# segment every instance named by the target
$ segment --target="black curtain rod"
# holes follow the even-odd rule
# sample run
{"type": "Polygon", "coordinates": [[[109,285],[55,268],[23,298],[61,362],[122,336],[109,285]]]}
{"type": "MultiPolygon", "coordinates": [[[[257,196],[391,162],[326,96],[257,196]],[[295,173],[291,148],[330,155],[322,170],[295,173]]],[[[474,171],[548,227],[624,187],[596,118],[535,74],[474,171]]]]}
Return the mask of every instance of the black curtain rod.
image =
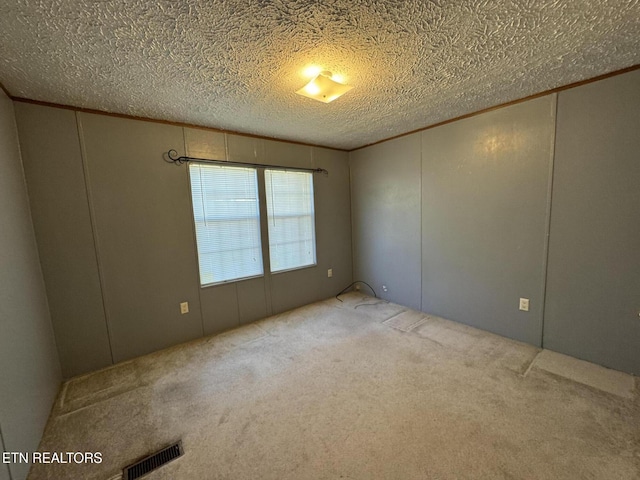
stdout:
{"type": "Polygon", "coordinates": [[[176,150],[172,149],[167,152],[168,158],[173,162],[180,165],[189,162],[208,163],[255,167],[258,168],[263,168],[284,170],[302,171],[316,173],[321,173],[328,175],[327,169],[317,168],[292,167],[284,166],[239,162],[220,160],[208,159],[185,156],[180,156],[176,150]]]}

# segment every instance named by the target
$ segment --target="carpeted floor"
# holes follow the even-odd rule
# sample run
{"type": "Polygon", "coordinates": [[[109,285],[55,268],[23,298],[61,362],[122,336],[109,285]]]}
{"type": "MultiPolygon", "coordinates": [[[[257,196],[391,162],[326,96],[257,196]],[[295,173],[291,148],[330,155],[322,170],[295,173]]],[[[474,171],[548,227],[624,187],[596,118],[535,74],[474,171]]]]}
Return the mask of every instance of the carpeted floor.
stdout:
{"type": "Polygon", "coordinates": [[[355,293],[343,296],[343,304],[333,299],[303,307],[223,334],[175,347],[69,381],[63,387],[48,423],[40,450],[60,452],[74,451],[102,452],[103,463],[91,465],[33,465],[29,479],[119,479],[123,467],[172,442],[182,439],[185,455],[145,477],[150,480],[249,479],[636,479],[640,478],[640,391],[633,377],[623,375],[622,386],[631,385],[627,395],[618,395],[553,374],[533,363],[540,349],[355,293]]]}

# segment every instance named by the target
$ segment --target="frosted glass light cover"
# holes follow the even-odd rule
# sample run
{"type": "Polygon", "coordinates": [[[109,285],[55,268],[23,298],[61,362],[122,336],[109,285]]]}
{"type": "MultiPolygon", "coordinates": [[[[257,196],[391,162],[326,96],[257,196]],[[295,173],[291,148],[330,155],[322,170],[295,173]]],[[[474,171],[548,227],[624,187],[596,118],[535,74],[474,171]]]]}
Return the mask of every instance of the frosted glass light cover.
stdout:
{"type": "Polygon", "coordinates": [[[322,74],[319,74],[306,85],[295,93],[309,98],[320,101],[324,103],[328,103],[336,99],[354,87],[346,85],[335,81],[329,77],[322,74]]]}

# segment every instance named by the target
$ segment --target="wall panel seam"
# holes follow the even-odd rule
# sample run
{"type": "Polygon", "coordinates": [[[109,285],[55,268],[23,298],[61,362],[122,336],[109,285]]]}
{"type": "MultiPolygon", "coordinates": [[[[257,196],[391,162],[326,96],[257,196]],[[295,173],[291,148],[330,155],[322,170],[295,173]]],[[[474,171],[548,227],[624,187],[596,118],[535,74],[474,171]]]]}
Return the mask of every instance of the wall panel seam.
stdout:
{"type": "Polygon", "coordinates": [[[351,273],[352,280],[352,284],[356,278],[356,267],[355,244],[354,223],[353,194],[352,161],[352,153],[349,151],[347,160],[348,164],[349,182],[349,188],[350,220],[351,237],[351,241],[352,275],[351,273]]]}
{"type": "Polygon", "coordinates": [[[543,276],[541,298],[541,316],[539,340],[540,347],[544,349],[544,332],[546,308],[546,297],[548,278],[549,252],[551,228],[552,202],[554,177],[555,155],[557,133],[559,93],[553,93],[554,102],[552,109],[553,109],[553,119],[554,125],[550,148],[550,161],[548,173],[548,177],[546,215],[545,236],[543,255],[543,276]]]}
{"type": "Polygon", "coordinates": [[[424,232],[423,211],[423,165],[424,159],[423,157],[424,153],[423,149],[424,143],[423,138],[423,134],[421,133],[418,139],[420,148],[419,158],[420,162],[419,191],[419,208],[420,230],[420,301],[420,311],[423,312],[423,236],[424,232]]]}
{"type": "MultiPolygon", "coordinates": [[[[200,266],[198,249],[196,231],[195,223],[193,220],[194,216],[193,207],[193,201],[189,168],[187,164],[185,167],[186,171],[186,178],[189,195],[189,199],[191,207],[191,216],[192,232],[194,243],[194,249],[198,276],[197,280],[198,290],[198,298],[200,315],[201,319],[202,337],[206,336],[205,335],[204,315],[202,305],[202,289],[200,277],[200,266]]],[[[182,127],[183,145],[183,149],[186,155],[190,155],[186,138],[186,131],[185,127],[182,127]]]]}
{"type": "Polygon", "coordinates": [[[95,218],[96,217],[92,199],[89,177],[87,155],[82,124],[80,116],[80,112],[76,111],[75,114],[77,131],[80,147],[85,187],[93,240],[99,282],[103,309],[111,359],[111,363],[115,365],[113,346],[112,335],[108,312],[104,278],[100,253],[97,228],[95,218]]]}

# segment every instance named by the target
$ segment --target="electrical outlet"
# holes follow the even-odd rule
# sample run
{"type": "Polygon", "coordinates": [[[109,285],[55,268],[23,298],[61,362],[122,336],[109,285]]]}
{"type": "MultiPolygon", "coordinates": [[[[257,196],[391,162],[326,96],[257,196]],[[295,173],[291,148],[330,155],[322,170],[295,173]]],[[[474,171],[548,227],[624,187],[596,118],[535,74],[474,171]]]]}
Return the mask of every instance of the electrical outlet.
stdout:
{"type": "Polygon", "coordinates": [[[333,276],[333,271],[332,269],[328,269],[327,272],[327,277],[330,278],[333,276]]]}
{"type": "Polygon", "coordinates": [[[184,314],[189,313],[189,307],[188,302],[184,302],[180,303],[180,308],[181,314],[184,314]]]}
{"type": "Polygon", "coordinates": [[[360,291],[360,285],[356,285],[355,288],[356,291],[360,291]]]}
{"type": "Polygon", "coordinates": [[[519,309],[522,311],[529,311],[529,299],[525,298],[520,298],[519,301],[519,309]]]}
{"type": "Polygon", "coordinates": [[[382,288],[383,292],[387,292],[388,290],[387,286],[386,285],[382,285],[382,288]]]}

